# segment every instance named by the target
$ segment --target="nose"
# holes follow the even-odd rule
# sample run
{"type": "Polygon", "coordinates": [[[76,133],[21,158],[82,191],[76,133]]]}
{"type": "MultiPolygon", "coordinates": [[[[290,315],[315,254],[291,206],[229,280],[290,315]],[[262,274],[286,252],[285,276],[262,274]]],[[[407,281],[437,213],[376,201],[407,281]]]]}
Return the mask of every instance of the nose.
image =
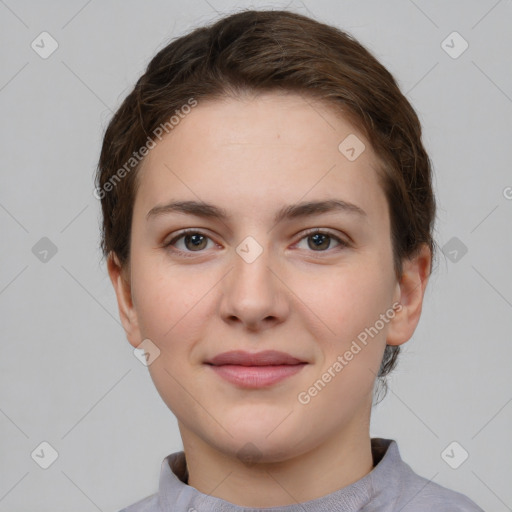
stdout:
{"type": "Polygon", "coordinates": [[[233,266],[231,270],[223,281],[222,298],[220,312],[223,319],[227,322],[233,324],[239,323],[249,330],[254,331],[264,330],[283,322],[289,311],[289,302],[287,298],[286,287],[277,267],[276,262],[271,259],[266,249],[254,261],[248,259],[235,252],[233,256],[233,266]]]}

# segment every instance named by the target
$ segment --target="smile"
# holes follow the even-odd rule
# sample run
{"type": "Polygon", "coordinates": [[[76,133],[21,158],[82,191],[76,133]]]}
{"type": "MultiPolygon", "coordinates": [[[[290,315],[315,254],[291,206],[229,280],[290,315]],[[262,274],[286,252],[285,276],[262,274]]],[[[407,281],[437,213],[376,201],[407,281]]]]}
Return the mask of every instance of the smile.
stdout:
{"type": "Polygon", "coordinates": [[[262,388],[271,386],[300,372],[304,366],[308,363],[283,352],[273,351],[267,351],[256,353],[250,353],[242,351],[232,351],[223,353],[207,361],[206,364],[219,376],[225,380],[239,387],[250,389],[262,388]]]}

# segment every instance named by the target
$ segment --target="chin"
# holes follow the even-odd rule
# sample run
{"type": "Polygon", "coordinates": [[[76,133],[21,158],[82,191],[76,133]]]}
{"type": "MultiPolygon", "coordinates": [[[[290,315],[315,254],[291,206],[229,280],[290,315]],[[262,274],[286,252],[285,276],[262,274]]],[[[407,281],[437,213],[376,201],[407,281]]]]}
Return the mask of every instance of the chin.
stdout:
{"type": "MultiPolygon", "coordinates": [[[[286,461],[309,450],[305,443],[306,439],[300,426],[292,422],[285,427],[284,423],[264,421],[263,420],[253,424],[249,421],[240,424],[232,423],[228,430],[232,437],[225,432],[209,439],[208,443],[217,448],[221,452],[231,457],[236,458],[249,466],[258,463],[272,463],[286,461]]],[[[282,416],[279,421],[283,420],[282,416]]]]}

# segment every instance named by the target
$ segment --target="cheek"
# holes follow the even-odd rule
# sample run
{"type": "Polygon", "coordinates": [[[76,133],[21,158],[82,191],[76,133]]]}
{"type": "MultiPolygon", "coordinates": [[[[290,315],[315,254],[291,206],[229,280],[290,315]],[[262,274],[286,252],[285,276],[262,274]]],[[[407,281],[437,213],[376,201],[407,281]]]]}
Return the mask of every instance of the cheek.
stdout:
{"type": "Polygon", "coordinates": [[[381,274],[376,262],[372,267],[369,263],[358,268],[354,266],[350,270],[339,271],[329,279],[317,281],[322,287],[323,293],[316,293],[308,297],[307,303],[316,315],[309,312],[307,317],[311,319],[310,328],[322,353],[317,373],[305,382],[301,390],[311,402],[306,406],[311,415],[327,424],[336,424],[356,414],[356,410],[372,393],[375,379],[379,369],[385,347],[386,334],[391,316],[387,317],[388,323],[381,321],[381,315],[390,312],[390,281],[381,274]],[[322,320],[322,324],[329,326],[321,331],[327,334],[323,336],[315,334],[311,328],[317,314],[322,320]],[[334,405],[326,408],[326,402],[334,405]]]}
{"type": "Polygon", "coordinates": [[[324,274],[317,273],[312,280],[311,276],[296,281],[294,288],[294,292],[304,305],[301,307],[305,315],[313,322],[319,322],[328,339],[336,342],[345,344],[356,338],[360,332],[373,325],[390,306],[389,299],[392,289],[391,282],[377,262],[366,259],[355,265],[348,265],[338,269],[328,268],[324,274]]]}
{"type": "Polygon", "coordinates": [[[205,315],[202,311],[208,302],[208,292],[215,284],[215,280],[205,272],[195,272],[191,266],[185,270],[170,266],[146,264],[135,266],[132,276],[132,286],[134,301],[140,328],[143,336],[152,340],[158,345],[167,346],[176,342],[194,338],[194,332],[199,326],[198,316],[205,315]]]}
{"type": "Polygon", "coordinates": [[[159,348],[160,354],[148,368],[152,379],[161,397],[174,414],[187,417],[187,410],[195,405],[189,401],[188,395],[183,389],[183,384],[189,381],[191,377],[189,373],[193,347],[201,337],[201,330],[208,317],[204,310],[206,306],[207,280],[190,277],[190,273],[167,268],[158,268],[155,264],[139,268],[132,274],[134,298],[142,339],[148,338],[159,348]]]}

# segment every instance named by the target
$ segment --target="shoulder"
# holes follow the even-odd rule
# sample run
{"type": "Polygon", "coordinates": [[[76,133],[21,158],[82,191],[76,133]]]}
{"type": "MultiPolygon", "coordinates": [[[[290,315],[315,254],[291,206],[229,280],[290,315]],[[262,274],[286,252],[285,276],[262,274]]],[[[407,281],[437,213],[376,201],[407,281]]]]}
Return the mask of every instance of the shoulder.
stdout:
{"type": "Polygon", "coordinates": [[[159,494],[155,493],[140,500],[126,507],[118,512],[158,512],[160,511],[158,499],[158,495],[159,494]]]}
{"type": "Polygon", "coordinates": [[[401,457],[398,445],[395,440],[379,438],[373,438],[372,443],[372,448],[374,459],[377,463],[373,471],[369,474],[371,482],[370,487],[375,498],[364,508],[364,512],[394,512],[398,510],[405,512],[485,512],[468,497],[463,494],[445,487],[416,473],[401,457]]]}
{"type": "Polygon", "coordinates": [[[404,463],[402,469],[403,476],[401,490],[396,504],[399,510],[403,510],[403,512],[429,512],[434,510],[437,512],[484,512],[478,505],[465,495],[456,491],[447,488],[415,473],[408,465],[404,463]]]}
{"type": "Polygon", "coordinates": [[[429,512],[434,510],[437,512],[484,512],[480,507],[464,494],[451,490],[440,485],[418,476],[412,487],[409,488],[406,497],[402,494],[397,502],[398,508],[404,512],[429,512]]]}

